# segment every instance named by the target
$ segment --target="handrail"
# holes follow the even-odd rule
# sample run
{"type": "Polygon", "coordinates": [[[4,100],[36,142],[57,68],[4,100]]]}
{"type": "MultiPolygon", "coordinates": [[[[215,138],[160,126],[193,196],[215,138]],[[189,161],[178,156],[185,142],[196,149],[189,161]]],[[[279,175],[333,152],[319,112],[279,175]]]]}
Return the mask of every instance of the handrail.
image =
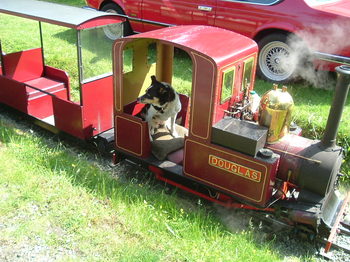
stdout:
{"type": "Polygon", "coordinates": [[[350,58],[348,57],[341,56],[337,55],[320,52],[315,51],[314,50],[313,55],[316,59],[324,60],[323,61],[333,62],[337,63],[346,64],[350,65],[350,58]]]}

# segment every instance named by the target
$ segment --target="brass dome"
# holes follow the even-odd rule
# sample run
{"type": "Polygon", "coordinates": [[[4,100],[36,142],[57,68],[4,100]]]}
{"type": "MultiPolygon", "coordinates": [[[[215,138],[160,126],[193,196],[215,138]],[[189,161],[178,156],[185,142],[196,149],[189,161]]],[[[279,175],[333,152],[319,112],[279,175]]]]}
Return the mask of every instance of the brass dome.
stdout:
{"type": "Polygon", "coordinates": [[[294,104],[293,99],[287,91],[287,87],[283,86],[280,90],[277,85],[273,84],[273,89],[265,93],[262,97],[260,102],[259,111],[259,124],[269,128],[267,142],[272,143],[276,142],[288,133],[291,120],[291,116],[292,110],[294,104]]]}

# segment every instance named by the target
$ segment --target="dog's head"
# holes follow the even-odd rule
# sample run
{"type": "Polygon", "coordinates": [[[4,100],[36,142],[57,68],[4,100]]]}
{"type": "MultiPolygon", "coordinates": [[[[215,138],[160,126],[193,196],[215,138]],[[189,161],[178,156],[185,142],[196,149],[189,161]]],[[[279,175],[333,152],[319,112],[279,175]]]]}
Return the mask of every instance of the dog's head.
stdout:
{"type": "Polygon", "coordinates": [[[175,98],[175,92],[173,88],[167,83],[158,81],[155,76],[151,76],[152,83],[151,84],[146,91],[146,93],[142,96],[138,98],[138,101],[145,104],[151,104],[155,106],[163,106],[165,103],[173,101],[175,98]]]}

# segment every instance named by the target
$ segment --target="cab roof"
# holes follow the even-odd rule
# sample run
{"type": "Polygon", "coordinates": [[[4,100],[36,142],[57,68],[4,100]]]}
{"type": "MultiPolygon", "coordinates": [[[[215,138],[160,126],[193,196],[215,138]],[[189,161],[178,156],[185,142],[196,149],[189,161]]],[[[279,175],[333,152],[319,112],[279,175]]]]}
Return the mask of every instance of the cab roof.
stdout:
{"type": "Polygon", "coordinates": [[[1,0],[0,5],[0,13],[18,16],[34,20],[40,21],[76,29],[78,30],[98,26],[109,24],[115,22],[122,22],[124,18],[121,18],[117,15],[86,9],[70,6],[60,4],[31,0],[1,0]]]}
{"type": "Polygon", "coordinates": [[[219,64],[228,60],[235,59],[245,53],[250,54],[258,51],[257,44],[252,39],[231,31],[215,27],[209,26],[188,25],[178,26],[163,28],[158,30],[151,31],[137,35],[133,35],[126,38],[144,38],[148,38],[170,43],[181,48],[188,49],[199,53],[205,55],[219,64]]]}

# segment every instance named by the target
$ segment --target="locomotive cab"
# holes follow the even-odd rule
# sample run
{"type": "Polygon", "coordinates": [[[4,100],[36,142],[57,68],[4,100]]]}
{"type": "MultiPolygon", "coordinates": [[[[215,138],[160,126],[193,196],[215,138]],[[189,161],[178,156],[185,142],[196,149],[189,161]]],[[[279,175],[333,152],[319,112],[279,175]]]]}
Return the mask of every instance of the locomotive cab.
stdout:
{"type": "MultiPolygon", "coordinates": [[[[120,59],[118,63],[115,63],[115,70],[120,70],[121,74],[121,78],[115,78],[116,95],[121,98],[116,100],[115,107],[116,147],[119,149],[136,157],[147,158],[151,156],[152,148],[148,124],[144,118],[146,105],[138,102],[138,98],[143,95],[151,83],[151,76],[155,75],[159,81],[166,82],[172,85],[173,77],[174,53],[174,46],[159,41],[155,39],[139,39],[135,40],[121,39],[115,43],[115,56],[120,59]]],[[[189,97],[184,94],[179,94],[181,105],[181,110],[177,115],[177,130],[183,130],[188,124],[188,117],[187,112],[189,101],[189,97]]],[[[166,158],[171,151],[175,151],[183,147],[183,140],[177,140],[177,142],[171,141],[167,143],[168,151],[157,155],[158,159],[162,160],[166,158]]],[[[178,161],[182,163],[182,155],[178,161]]]]}
{"type": "Polygon", "coordinates": [[[124,18],[119,16],[34,0],[1,0],[0,15],[9,15],[39,22],[39,40],[35,49],[10,50],[7,54],[6,40],[2,37],[0,47],[0,102],[31,116],[39,124],[53,131],[63,131],[81,139],[92,140],[100,148],[120,156],[143,165],[153,172],[158,179],[211,201],[225,206],[263,211],[283,222],[299,226],[313,232],[324,228],[332,228],[331,237],[337,229],[350,196],[343,200],[337,194],[336,185],[343,156],[343,149],[336,145],[335,141],[343,107],[349,91],[350,67],[345,66],[337,68],[339,78],[324,137],[320,142],[288,133],[292,98],[284,91],[277,88],[259,98],[253,91],[258,48],[254,40],[227,30],[206,26],[175,26],[118,39],[114,43],[111,50],[112,42],[107,38],[110,24],[121,29],[124,18]],[[178,92],[179,100],[175,107],[177,114],[175,129],[177,135],[172,136],[165,128],[165,137],[151,131],[151,122],[146,121],[145,112],[149,106],[138,101],[155,79],[169,84],[178,92]],[[74,44],[77,75],[80,104],[71,99],[70,80],[66,71],[47,65],[47,48],[42,48],[46,38],[43,33],[47,24],[67,28],[48,35],[56,43],[74,44]],[[111,71],[110,51],[113,51],[113,77],[111,71]],[[188,58],[177,60],[177,56],[188,58]]]}
{"type": "MultiPolygon", "coordinates": [[[[217,191],[232,195],[258,206],[265,206],[271,197],[273,182],[277,170],[279,155],[273,154],[267,157],[259,155],[258,151],[264,147],[266,140],[267,128],[242,120],[245,113],[246,103],[254,85],[257,53],[258,49],[255,42],[243,36],[230,32],[204,26],[181,26],[167,28],[132,36],[117,40],[114,45],[114,64],[115,108],[116,146],[117,150],[129,156],[137,158],[159,169],[161,173],[169,171],[193,181],[198,181],[217,191]],[[174,67],[174,48],[187,54],[191,62],[192,72],[188,93],[190,98],[180,93],[182,108],[178,115],[179,125],[186,128],[183,143],[167,152],[164,159],[155,157],[154,141],[150,142],[149,125],[140,115],[144,105],[137,102],[137,98],[142,95],[151,83],[151,76],[155,75],[160,81],[171,83],[176,90],[182,89],[173,81],[174,67]],[[242,117],[231,118],[232,113],[242,117]]],[[[168,141],[168,146],[172,147],[172,141],[168,141]]]]}

